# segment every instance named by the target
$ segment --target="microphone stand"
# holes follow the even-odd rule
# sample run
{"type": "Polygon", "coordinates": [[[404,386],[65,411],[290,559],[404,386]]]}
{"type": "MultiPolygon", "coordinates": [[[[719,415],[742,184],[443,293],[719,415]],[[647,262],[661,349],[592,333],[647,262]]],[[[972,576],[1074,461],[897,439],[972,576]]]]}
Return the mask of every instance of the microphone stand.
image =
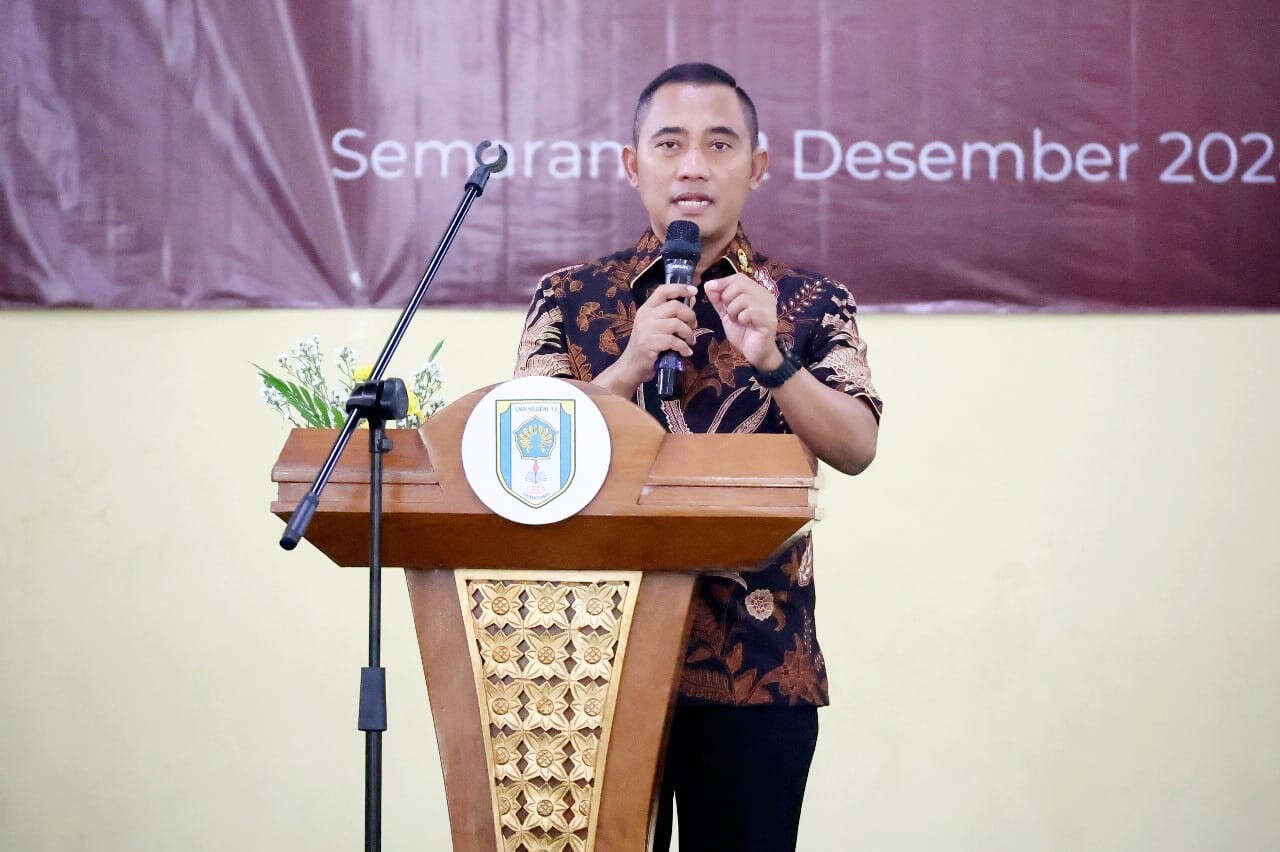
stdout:
{"type": "Polygon", "coordinates": [[[345,406],[349,416],[312,485],[290,517],[279,546],[292,551],[302,539],[318,505],[319,498],[359,422],[364,419],[369,424],[370,481],[370,553],[368,666],[361,669],[357,730],[365,732],[365,852],[381,852],[382,734],[387,728],[385,670],[380,666],[382,458],[393,447],[385,432],[386,421],[405,418],[408,406],[407,390],[402,380],[382,378],[416,311],[475,198],[481,196],[490,176],[505,169],[508,152],[500,145],[496,159],[487,163],[481,155],[492,143],[487,140],[479,144],[475,153],[477,165],[465,185],[464,195],[443,234],[413,294],[399,318],[376,361],[368,381],[356,384],[345,406]]]}

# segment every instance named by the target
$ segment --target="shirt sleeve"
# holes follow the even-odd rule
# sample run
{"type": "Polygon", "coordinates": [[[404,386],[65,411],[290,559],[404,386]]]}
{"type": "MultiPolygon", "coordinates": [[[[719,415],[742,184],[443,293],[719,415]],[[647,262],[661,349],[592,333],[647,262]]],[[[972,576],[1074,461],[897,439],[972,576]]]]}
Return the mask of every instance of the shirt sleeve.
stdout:
{"type": "Polygon", "coordinates": [[[866,345],[859,334],[856,322],[856,302],[844,284],[827,279],[828,298],[818,300],[815,306],[817,313],[817,327],[805,357],[807,369],[823,383],[851,396],[865,398],[879,420],[883,404],[872,383],[866,345]]]}
{"type": "Polygon", "coordinates": [[[517,354],[514,372],[514,377],[533,376],[547,376],[565,378],[581,378],[575,374],[566,341],[562,312],[558,303],[550,280],[551,276],[546,276],[539,282],[526,317],[524,328],[517,354]]]}

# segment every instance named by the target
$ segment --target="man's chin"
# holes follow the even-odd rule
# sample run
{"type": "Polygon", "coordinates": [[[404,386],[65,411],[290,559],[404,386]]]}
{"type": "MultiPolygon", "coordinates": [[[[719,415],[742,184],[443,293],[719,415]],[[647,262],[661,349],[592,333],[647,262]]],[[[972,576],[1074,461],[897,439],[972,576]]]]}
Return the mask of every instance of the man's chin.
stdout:
{"type": "Polygon", "coordinates": [[[655,227],[653,232],[663,239],[671,222],[680,221],[691,221],[699,227],[700,239],[704,247],[710,242],[715,242],[725,238],[726,233],[731,233],[736,227],[736,220],[727,224],[717,215],[711,215],[711,205],[698,213],[684,213],[673,206],[667,213],[668,218],[660,230],[655,227]]]}

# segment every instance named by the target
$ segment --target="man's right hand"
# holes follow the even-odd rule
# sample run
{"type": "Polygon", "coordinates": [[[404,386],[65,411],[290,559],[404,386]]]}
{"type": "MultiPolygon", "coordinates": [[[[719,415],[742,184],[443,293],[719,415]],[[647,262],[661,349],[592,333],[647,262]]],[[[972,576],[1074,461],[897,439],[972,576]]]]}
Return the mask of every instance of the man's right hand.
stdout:
{"type": "Polygon", "coordinates": [[[631,334],[626,347],[619,359],[594,379],[595,383],[623,396],[631,396],[637,387],[654,376],[656,360],[662,351],[671,350],[686,357],[691,356],[696,322],[695,312],[682,300],[696,295],[697,289],[691,285],[665,284],[654,289],[645,302],[637,310],[631,334]]]}

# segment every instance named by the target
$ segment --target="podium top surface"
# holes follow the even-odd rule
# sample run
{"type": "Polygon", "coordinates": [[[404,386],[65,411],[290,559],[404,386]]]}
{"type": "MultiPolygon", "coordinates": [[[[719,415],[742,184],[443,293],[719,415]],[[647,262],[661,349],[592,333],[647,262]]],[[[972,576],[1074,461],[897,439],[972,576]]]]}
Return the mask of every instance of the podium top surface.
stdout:
{"type": "MultiPolygon", "coordinates": [[[[651,570],[749,570],[807,528],[817,516],[813,498],[817,483],[817,462],[796,436],[761,434],[667,434],[653,418],[626,399],[584,383],[575,382],[599,407],[609,428],[613,454],[607,479],[597,496],[575,516],[553,524],[528,527],[497,516],[478,499],[466,481],[460,451],[462,432],[471,410],[490,388],[476,390],[442,409],[417,431],[392,430],[393,451],[384,456],[383,564],[414,568],[474,567],[651,570]]],[[[358,433],[349,443],[332,474],[306,538],[339,565],[365,565],[368,559],[369,459],[366,440],[358,433]]],[[[335,439],[336,430],[294,429],[271,472],[279,490],[271,512],[286,519],[309,488],[335,439]]]]}

